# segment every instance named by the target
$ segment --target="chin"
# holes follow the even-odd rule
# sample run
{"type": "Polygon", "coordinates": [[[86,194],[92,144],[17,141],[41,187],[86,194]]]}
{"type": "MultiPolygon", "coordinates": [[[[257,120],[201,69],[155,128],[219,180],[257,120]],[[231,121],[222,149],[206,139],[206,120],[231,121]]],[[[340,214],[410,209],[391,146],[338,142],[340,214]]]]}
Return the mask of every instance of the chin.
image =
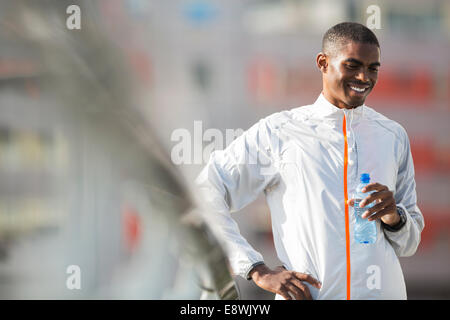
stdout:
{"type": "Polygon", "coordinates": [[[366,97],[361,97],[363,98],[352,98],[347,100],[346,104],[351,107],[357,107],[363,105],[366,99],[366,97]]]}
{"type": "Polygon", "coordinates": [[[352,107],[358,107],[364,104],[365,100],[365,99],[360,100],[362,101],[355,102],[349,105],[352,107]]]}

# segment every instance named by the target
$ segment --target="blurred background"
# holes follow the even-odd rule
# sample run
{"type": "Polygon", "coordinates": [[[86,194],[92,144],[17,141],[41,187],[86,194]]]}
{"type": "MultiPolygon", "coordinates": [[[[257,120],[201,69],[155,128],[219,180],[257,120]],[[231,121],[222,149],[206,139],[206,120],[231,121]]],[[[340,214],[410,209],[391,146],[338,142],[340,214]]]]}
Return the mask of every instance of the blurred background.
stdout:
{"type": "MultiPolygon", "coordinates": [[[[450,299],[450,289],[450,2],[442,0],[357,1],[353,0],[161,0],[25,1],[5,0],[0,3],[0,298],[164,298],[235,298],[238,291],[241,299],[273,299],[274,295],[241,278],[232,279],[218,241],[195,213],[202,207],[193,182],[213,150],[225,148],[238,134],[271,113],[313,103],[321,91],[321,76],[315,65],[315,56],[320,51],[322,35],[332,25],[344,21],[374,24],[374,14],[379,13],[379,24],[373,29],[380,41],[382,66],[377,86],[365,103],[402,125],[409,133],[415,167],[418,199],[426,224],[418,251],[413,257],[401,258],[409,299],[450,299]],[[80,266],[82,290],[67,290],[68,265],[80,266]],[[72,11],[66,11],[73,3],[79,7],[79,29],[72,11]]],[[[273,245],[268,208],[262,195],[258,200],[234,215],[242,233],[272,267],[279,265],[273,245]]]]}

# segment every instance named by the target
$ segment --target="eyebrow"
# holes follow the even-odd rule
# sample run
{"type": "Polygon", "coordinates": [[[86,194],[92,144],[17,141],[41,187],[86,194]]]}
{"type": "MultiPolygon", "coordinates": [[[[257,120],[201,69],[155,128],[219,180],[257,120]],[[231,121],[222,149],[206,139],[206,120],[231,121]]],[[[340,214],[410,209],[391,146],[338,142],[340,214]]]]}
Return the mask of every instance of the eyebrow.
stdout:
{"type": "MultiPolygon", "coordinates": [[[[352,58],[349,58],[344,61],[347,62],[354,63],[359,65],[363,65],[364,64],[360,61],[356,59],[352,58]]],[[[379,66],[381,65],[380,62],[375,62],[373,63],[372,63],[368,66],[379,66]]]]}

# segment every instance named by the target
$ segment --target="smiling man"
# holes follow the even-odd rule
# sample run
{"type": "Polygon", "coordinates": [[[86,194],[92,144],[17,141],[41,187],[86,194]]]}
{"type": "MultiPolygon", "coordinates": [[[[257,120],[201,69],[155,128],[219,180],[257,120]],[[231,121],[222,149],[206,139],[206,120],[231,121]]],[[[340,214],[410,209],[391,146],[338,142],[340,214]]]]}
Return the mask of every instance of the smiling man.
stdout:
{"type": "Polygon", "coordinates": [[[334,26],[325,33],[322,44],[322,52],[317,55],[316,64],[322,74],[323,89],[315,103],[274,114],[259,121],[224,150],[213,152],[209,161],[196,180],[206,200],[215,210],[205,217],[221,232],[234,273],[253,280],[260,287],[276,294],[276,299],[406,299],[406,287],[398,257],[413,255],[418,247],[424,224],[423,216],[417,205],[413,163],[408,136],[403,127],[363,103],[376,84],[380,65],[380,46],[374,33],[361,24],[345,22],[334,26]],[[242,236],[230,213],[241,209],[256,199],[264,191],[270,209],[275,247],[279,258],[283,265],[272,269],[265,264],[262,256],[242,236]],[[362,217],[376,221],[377,237],[375,244],[362,244],[354,240],[355,217],[352,207],[354,203],[352,196],[358,184],[361,173],[369,173],[373,182],[367,186],[366,192],[375,191],[361,202],[361,206],[374,202],[362,217]]]}

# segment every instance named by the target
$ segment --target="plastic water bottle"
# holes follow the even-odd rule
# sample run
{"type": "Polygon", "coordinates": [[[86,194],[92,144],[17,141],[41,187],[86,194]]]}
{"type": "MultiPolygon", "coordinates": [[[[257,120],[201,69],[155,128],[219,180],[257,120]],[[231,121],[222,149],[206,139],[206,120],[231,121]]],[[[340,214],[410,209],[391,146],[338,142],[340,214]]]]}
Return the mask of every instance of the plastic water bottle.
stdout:
{"type": "Polygon", "coordinates": [[[377,233],[376,222],[367,220],[367,218],[361,218],[362,214],[371,207],[373,207],[375,203],[366,204],[364,207],[360,208],[359,203],[370,194],[376,191],[362,192],[362,190],[370,181],[370,176],[367,172],[360,175],[360,183],[356,189],[354,208],[355,215],[356,221],[355,225],[354,234],[355,239],[357,243],[371,244],[375,243],[377,238],[377,233]]]}

